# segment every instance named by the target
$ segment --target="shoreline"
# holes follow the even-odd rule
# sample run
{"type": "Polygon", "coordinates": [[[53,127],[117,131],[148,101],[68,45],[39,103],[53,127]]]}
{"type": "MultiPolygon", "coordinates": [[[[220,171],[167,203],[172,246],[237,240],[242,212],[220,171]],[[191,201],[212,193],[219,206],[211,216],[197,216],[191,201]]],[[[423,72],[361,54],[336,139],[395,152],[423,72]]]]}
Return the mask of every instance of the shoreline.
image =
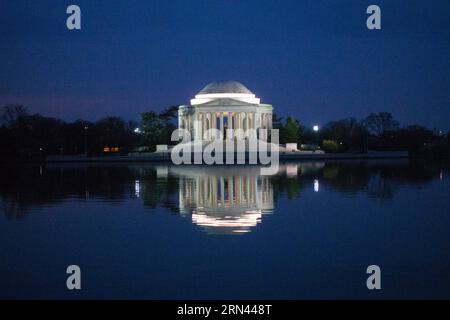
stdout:
{"type": "MultiPolygon", "coordinates": [[[[83,162],[96,162],[100,163],[121,162],[172,162],[170,153],[147,153],[149,154],[137,155],[99,156],[94,156],[94,157],[82,155],[47,156],[43,162],[47,163],[64,162],[68,163],[83,162]]],[[[405,159],[410,158],[408,151],[372,151],[365,154],[325,153],[298,153],[294,152],[286,153],[280,153],[279,158],[280,161],[287,160],[328,160],[351,159],[405,159]]],[[[249,164],[247,160],[243,165],[249,164]]],[[[193,164],[185,164],[189,166],[193,164]]],[[[248,158],[248,153],[246,158],[248,158]]]]}

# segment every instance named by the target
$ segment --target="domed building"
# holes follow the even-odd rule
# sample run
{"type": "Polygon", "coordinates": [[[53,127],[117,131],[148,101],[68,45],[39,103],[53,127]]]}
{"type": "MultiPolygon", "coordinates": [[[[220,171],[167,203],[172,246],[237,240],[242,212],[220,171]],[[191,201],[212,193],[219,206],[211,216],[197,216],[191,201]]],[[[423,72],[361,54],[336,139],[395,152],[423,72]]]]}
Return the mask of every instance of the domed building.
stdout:
{"type": "Polygon", "coordinates": [[[191,100],[189,105],[180,105],[178,113],[178,128],[189,130],[192,140],[212,140],[219,137],[208,131],[210,129],[217,129],[223,139],[231,139],[244,138],[235,130],[240,129],[244,132],[250,129],[255,129],[257,133],[262,129],[272,129],[272,105],[260,103],[260,99],[246,87],[242,84],[236,81],[220,81],[211,83],[206,86],[191,100]]]}

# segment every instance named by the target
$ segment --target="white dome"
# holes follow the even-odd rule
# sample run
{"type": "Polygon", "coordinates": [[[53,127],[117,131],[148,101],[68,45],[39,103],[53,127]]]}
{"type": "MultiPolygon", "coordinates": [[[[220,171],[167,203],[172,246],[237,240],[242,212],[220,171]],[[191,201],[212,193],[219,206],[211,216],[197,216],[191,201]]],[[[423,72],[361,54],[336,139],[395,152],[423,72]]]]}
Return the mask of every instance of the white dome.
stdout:
{"type": "Polygon", "coordinates": [[[260,104],[260,99],[256,97],[249,89],[239,82],[235,81],[216,81],[218,82],[213,82],[204,87],[195,97],[194,99],[191,99],[191,105],[198,105],[206,103],[219,99],[231,99],[247,103],[248,104],[260,104]]]}
{"type": "Polygon", "coordinates": [[[216,81],[218,82],[213,82],[204,87],[198,94],[200,95],[203,94],[227,93],[253,94],[252,93],[247,87],[246,87],[241,83],[236,81],[216,81]]]}

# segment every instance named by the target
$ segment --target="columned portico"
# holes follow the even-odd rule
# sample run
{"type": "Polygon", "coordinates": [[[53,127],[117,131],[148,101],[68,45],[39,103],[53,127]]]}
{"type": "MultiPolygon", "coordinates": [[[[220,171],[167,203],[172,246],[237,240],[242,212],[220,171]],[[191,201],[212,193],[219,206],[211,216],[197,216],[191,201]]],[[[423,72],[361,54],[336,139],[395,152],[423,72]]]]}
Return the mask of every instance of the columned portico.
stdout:
{"type": "Polygon", "coordinates": [[[261,104],[259,99],[249,90],[243,85],[234,81],[223,81],[211,83],[198,93],[189,105],[183,105],[179,107],[179,128],[188,130],[192,140],[209,140],[221,138],[224,139],[241,139],[245,137],[238,132],[254,129],[258,132],[259,128],[266,129],[271,129],[272,106],[268,104],[261,104]],[[212,133],[207,130],[217,129],[218,133],[212,133]]]}

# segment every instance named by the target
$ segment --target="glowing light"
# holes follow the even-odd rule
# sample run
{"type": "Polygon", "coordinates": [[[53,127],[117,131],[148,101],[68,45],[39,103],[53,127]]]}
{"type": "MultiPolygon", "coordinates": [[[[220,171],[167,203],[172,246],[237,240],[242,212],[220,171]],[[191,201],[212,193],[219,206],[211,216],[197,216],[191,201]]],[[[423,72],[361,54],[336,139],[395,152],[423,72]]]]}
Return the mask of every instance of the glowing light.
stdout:
{"type": "Polygon", "coordinates": [[[203,212],[197,211],[193,211],[192,216],[192,222],[200,226],[207,227],[230,228],[233,233],[241,233],[250,232],[249,228],[256,226],[257,224],[261,222],[262,214],[261,210],[246,210],[241,216],[233,217],[227,217],[221,218],[208,216],[203,212]]]}
{"type": "Polygon", "coordinates": [[[314,192],[319,192],[319,181],[320,180],[316,179],[314,181],[314,192]]]}
{"type": "Polygon", "coordinates": [[[140,196],[140,182],[139,180],[135,180],[135,195],[138,199],[140,196]]]}
{"type": "Polygon", "coordinates": [[[319,132],[319,126],[318,125],[314,125],[313,127],[313,131],[317,132],[318,130],[319,132]]]}
{"type": "Polygon", "coordinates": [[[141,131],[139,127],[138,127],[134,129],[134,132],[138,134],[142,132],[141,131]]]}
{"type": "Polygon", "coordinates": [[[221,99],[226,98],[233,99],[252,104],[259,104],[261,100],[254,95],[255,94],[239,93],[213,93],[211,94],[202,94],[196,95],[194,99],[191,99],[191,105],[197,105],[207,103],[217,99],[221,99]]]}

